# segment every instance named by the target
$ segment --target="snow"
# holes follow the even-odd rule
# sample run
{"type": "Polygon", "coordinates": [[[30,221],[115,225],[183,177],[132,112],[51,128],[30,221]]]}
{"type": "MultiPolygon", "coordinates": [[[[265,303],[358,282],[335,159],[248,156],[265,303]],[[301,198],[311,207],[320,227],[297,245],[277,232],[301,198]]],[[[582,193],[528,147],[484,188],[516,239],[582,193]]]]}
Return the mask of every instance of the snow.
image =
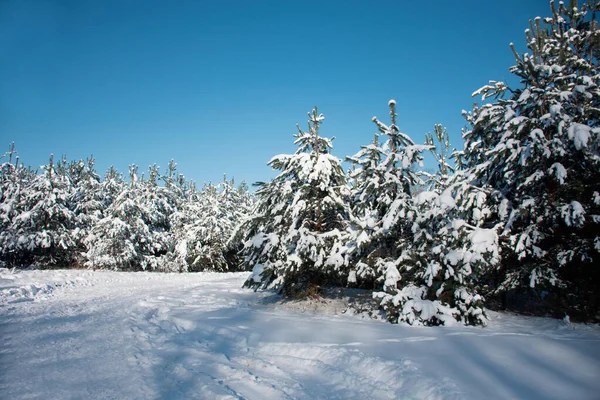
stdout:
{"type": "Polygon", "coordinates": [[[585,211],[583,207],[578,201],[573,201],[569,204],[561,207],[561,215],[568,227],[569,226],[581,226],[585,218],[585,211]]]}
{"type": "Polygon", "coordinates": [[[490,229],[476,228],[469,235],[472,246],[473,251],[480,253],[496,253],[497,251],[498,235],[494,229],[490,229]]]}
{"type": "Polygon", "coordinates": [[[592,129],[584,124],[575,123],[569,127],[568,132],[568,136],[573,142],[577,151],[587,147],[591,134],[592,129]]]}
{"type": "MultiPolygon", "coordinates": [[[[18,272],[0,268],[0,355],[0,398],[104,399],[113,398],[146,399],[304,399],[323,398],[356,399],[478,399],[537,398],[552,399],[596,399],[600,389],[600,327],[559,320],[516,316],[491,312],[488,328],[456,326],[432,328],[395,325],[346,312],[344,299],[333,300],[324,307],[300,307],[306,303],[290,302],[282,304],[272,292],[257,293],[240,288],[249,273],[211,273],[173,274],[70,270],[18,272]]],[[[423,303],[418,306],[425,312],[436,312],[429,305],[423,303]]]]}
{"type": "Polygon", "coordinates": [[[565,179],[567,176],[567,171],[562,164],[558,163],[555,163],[549,168],[549,172],[554,174],[556,178],[561,185],[565,183],[565,179]]]}
{"type": "Polygon", "coordinates": [[[432,202],[438,198],[440,198],[438,194],[432,191],[425,191],[418,193],[414,201],[416,205],[421,205],[432,202]]]}

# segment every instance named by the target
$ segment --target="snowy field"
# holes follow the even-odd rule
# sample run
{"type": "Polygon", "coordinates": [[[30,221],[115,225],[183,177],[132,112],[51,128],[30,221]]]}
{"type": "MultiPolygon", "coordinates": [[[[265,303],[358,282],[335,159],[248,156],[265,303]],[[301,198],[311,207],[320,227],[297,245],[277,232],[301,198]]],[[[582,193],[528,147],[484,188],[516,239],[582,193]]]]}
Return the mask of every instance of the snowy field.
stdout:
{"type": "Polygon", "coordinates": [[[37,271],[13,272],[0,268],[0,399],[600,399],[600,328],[547,319],[518,317],[494,313],[489,327],[416,328],[344,314],[342,302],[325,304],[316,313],[313,306],[276,303],[271,293],[256,293],[240,288],[247,274],[175,274],[74,271],[37,271]]]}

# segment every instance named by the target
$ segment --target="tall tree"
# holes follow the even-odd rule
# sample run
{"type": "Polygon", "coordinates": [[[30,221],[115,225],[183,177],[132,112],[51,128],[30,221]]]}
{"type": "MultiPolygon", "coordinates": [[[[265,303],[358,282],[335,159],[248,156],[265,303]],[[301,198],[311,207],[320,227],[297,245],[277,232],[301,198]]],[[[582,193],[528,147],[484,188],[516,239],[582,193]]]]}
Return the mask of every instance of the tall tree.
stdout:
{"type": "Polygon", "coordinates": [[[336,263],[328,263],[332,247],[339,241],[347,224],[347,189],[341,160],[331,154],[332,140],[319,135],[319,129],[324,117],[315,108],[309,113],[308,132],[298,128],[294,143],[299,147],[295,154],[274,156],[269,163],[272,168],[281,172],[271,182],[258,184],[257,197],[257,215],[246,223],[247,234],[244,251],[247,265],[253,268],[253,273],[245,285],[256,288],[275,287],[288,296],[302,296],[312,293],[318,293],[322,285],[336,281],[346,274],[336,263]]]}
{"type": "Polygon", "coordinates": [[[100,177],[95,170],[95,159],[91,157],[85,162],[81,160],[69,163],[69,177],[74,189],[71,204],[77,219],[77,228],[75,232],[75,236],[79,249],[77,256],[77,263],[82,264],[86,261],[81,257],[81,253],[85,252],[85,246],[84,241],[98,221],[104,217],[103,212],[107,206],[101,184],[100,177]]]}
{"type": "Polygon", "coordinates": [[[391,123],[389,127],[374,116],[373,120],[381,135],[387,139],[380,147],[377,136],[371,145],[363,147],[359,153],[349,158],[358,167],[354,173],[356,182],[352,194],[352,226],[348,243],[351,262],[356,268],[357,279],[372,282],[374,277],[380,285],[385,281],[391,281],[392,277],[400,278],[397,268],[402,261],[403,249],[410,243],[411,227],[415,215],[411,191],[414,186],[421,182],[414,169],[415,165],[422,162],[421,152],[428,146],[415,144],[409,136],[401,132],[397,125],[396,102],[392,100],[388,103],[391,123]]]}
{"type": "Polygon", "coordinates": [[[551,0],[551,17],[532,20],[526,32],[527,53],[519,54],[511,44],[517,64],[509,70],[521,79],[522,88],[512,89],[501,82],[492,82],[473,94],[497,100],[475,108],[466,116],[471,128],[463,134],[466,141],[461,161],[473,174],[472,184],[490,193],[492,216],[502,222],[503,259],[498,291],[529,288],[536,294],[554,302],[555,311],[561,310],[580,316],[594,317],[600,307],[598,284],[600,277],[598,267],[600,248],[600,198],[598,186],[600,179],[600,77],[598,66],[600,51],[600,32],[596,18],[600,3],[592,0],[578,8],[577,1],[556,4],[551,0]]]}

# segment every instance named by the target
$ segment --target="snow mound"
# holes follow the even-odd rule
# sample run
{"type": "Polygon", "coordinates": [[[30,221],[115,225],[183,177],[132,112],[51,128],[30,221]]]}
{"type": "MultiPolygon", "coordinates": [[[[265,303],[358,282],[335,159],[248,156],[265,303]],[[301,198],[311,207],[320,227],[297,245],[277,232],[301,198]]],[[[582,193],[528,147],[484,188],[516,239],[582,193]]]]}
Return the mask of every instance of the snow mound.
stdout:
{"type": "Polygon", "coordinates": [[[51,275],[42,271],[37,270],[31,271],[17,271],[4,268],[0,268],[0,306],[5,304],[23,301],[30,301],[47,298],[53,296],[54,292],[60,289],[71,288],[77,286],[88,286],[93,285],[85,275],[89,271],[57,272],[51,275]]]}

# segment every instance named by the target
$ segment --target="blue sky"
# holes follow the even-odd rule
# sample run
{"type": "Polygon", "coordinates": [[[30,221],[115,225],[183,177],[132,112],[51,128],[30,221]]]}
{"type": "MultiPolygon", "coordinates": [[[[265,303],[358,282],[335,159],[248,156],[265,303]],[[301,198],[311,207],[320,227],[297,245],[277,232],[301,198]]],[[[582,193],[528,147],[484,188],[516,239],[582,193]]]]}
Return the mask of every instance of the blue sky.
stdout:
{"type": "Polygon", "coordinates": [[[194,1],[74,0],[50,1],[7,0],[0,2],[0,147],[1,151],[14,141],[23,163],[37,167],[47,162],[50,153],[76,160],[94,154],[101,175],[112,164],[125,174],[129,164],[137,163],[142,171],[156,161],[164,170],[170,158],[175,158],[180,172],[199,183],[220,181],[224,173],[250,183],[274,177],[266,162],[276,154],[294,152],[293,137],[296,122],[305,128],[308,112],[316,104],[326,117],[321,130],[322,136],[335,136],[334,154],[342,158],[357,152],[361,144],[369,144],[376,129],[370,118],[376,115],[387,121],[387,100],[396,99],[401,130],[420,143],[436,122],[448,126],[454,147],[462,147],[460,132],[465,123],[460,111],[472,107],[471,93],[491,80],[507,80],[516,85],[507,69],[515,62],[508,45],[511,41],[524,52],[524,33],[530,18],[550,14],[547,0],[447,1],[194,1]]]}

